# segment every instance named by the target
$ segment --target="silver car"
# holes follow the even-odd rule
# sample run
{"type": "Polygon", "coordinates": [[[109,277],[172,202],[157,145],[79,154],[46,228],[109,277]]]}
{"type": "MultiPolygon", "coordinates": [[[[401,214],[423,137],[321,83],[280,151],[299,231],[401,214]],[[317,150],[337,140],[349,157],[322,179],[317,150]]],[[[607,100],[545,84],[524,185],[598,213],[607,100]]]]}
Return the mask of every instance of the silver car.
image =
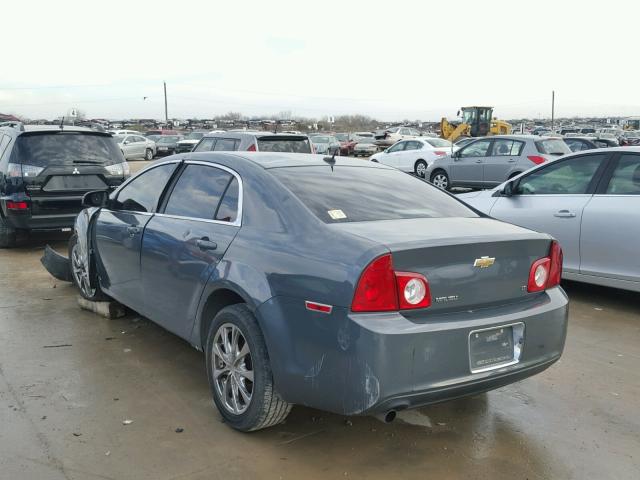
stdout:
{"type": "Polygon", "coordinates": [[[502,135],[496,136],[479,138],[469,143],[456,152],[436,159],[428,166],[425,177],[438,187],[445,189],[453,187],[491,188],[533,167],[563,155],[571,153],[571,151],[561,138],[542,137],[531,135],[502,135]]]}
{"type": "Polygon", "coordinates": [[[458,195],[462,200],[492,217],[552,235],[559,241],[564,253],[564,278],[579,281],[640,292],[640,256],[637,251],[640,237],[640,147],[615,147],[573,154],[539,166],[491,190],[458,195]]]}
{"type": "Polygon", "coordinates": [[[114,135],[113,137],[117,143],[126,160],[135,159],[143,159],[149,161],[156,155],[157,149],[156,143],[141,135],[114,135]]]}

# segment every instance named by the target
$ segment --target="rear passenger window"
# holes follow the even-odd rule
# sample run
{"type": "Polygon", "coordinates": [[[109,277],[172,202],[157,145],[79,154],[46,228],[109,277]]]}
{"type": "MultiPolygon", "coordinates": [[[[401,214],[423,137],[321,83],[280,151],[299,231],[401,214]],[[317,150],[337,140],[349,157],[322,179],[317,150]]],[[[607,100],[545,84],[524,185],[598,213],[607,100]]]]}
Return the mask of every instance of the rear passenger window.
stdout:
{"type": "Polygon", "coordinates": [[[614,171],[606,192],[607,194],[620,195],[640,195],[640,155],[623,154],[614,171]]]}
{"type": "Polygon", "coordinates": [[[165,186],[176,166],[175,162],[159,166],[147,171],[134,179],[119,191],[114,207],[114,209],[141,212],[154,212],[157,206],[159,198],[165,186]]]}
{"type": "Polygon", "coordinates": [[[217,151],[236,151],[239,141],[234,139],[219,138],[216,143],[214,150],[217,151]]]}
{"type": "Polygon", "coordinates": [[[0,159],[1,159],[3,155],[5,150],[11,139],[11,137],[7,135],[3,134],[0,134],[0,159]]]}
{"type": "Polygon", "coordinates": [[[164,214],[213,220],[221,198],[225,192],[233,176],[218,168],[201,165],[188,165],[176,183],[170,196],[164,214]]]}
{"type": "Polygon", "coordinates": [[[234,222],[237,218],[239,191],[238,180],[234,177],[229,184],[216,213],[215,220],[230,222],[234,222]]]}
{"type": "Polygon", "coordinates": [[[524,144],[523,142],[507,139],[495,139],[492,149],[492,154],[489,156],[519,156],[524,144]]]}
{"type": "Polygon", "coordinates": [[[198,144],[193,151],[196,152],[212,151],[214,147],[216,139],[217,138],[203,138],[198,144]]]}

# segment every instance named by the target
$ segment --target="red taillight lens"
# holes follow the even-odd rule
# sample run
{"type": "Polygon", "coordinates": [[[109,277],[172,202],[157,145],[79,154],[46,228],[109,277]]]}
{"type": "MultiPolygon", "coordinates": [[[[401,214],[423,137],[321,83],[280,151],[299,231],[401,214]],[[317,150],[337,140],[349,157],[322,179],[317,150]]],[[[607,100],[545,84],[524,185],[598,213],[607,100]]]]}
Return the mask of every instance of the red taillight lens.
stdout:
{"type": "Polygon", "coordinates": [[[386,254],[372,261],[364,270],[358,282],[354,296],[351,309],[355,312],[391,311],[399,309],[395,277],[393,270],[392,259],[391,254],[386,254]]]}
{"type": "Polygon", "coordinates": [[[370,312],[391,311],[424,308],[431,306],[431,295],[428,281],[423,275],[411,272],[394,272],[391,254],[386,254],[376,259],[367,266],[361,276],[355,291],[351,309],[355,312],[370,312]]]}
{"type": "Polygon", "coordinates": [[[529,292],[536,292],[545,290],[548,282],[551,262],[550,258],[546,257],[534,262],[530,271],[527,290],[529,292]]]}
{"type": "Polygon", "coordinates": [[[426,278],[420,274],[409,272],[395,272],[397,284],[400,309],[408,309],[425,308],[431,306],[431,296],[429,284],[426,278]]]}
{"type": "Polygon", "coordinates": [[[24,210],[28,209],[28,205],[27,202],[23,201],[16,202],[12,201],[7,201],[6,204],[6,208],[9,210],[24,210]]]}
{"type": "Polygon", "coordinates": [[[527,158],[535,164],[538,165],[543,163],[547,160],[544,157],[540,156],[528,156],[527,158]]]}
{"type": "Polygon", "coordinates": [[[443,151],[434,151],[435,155],[440,156],[445,156],[447,153],[443,151]]]}
{"type": "Polygon", "coordinates": [[[247,151],[255,151],[257,150],[256,145],[255,143],[251,145],[247,148],[247,151]]]}
{"type": "Polygon", "coordinates": [[[553,241],[551,246],[550,253],[551,264],[550,269],[549,278],[547,288],[550,288],[559,285],[561,280],[562,275],[563,263],[563,253],[561,247],[557,241],[553,241]]]}
{"type": "Polygon", "coordinates": [[[528,292],[539,292],[556,286],[560,284],[562,273],[562,268],[563,256],[562,251],[557,241],[553,241],[550,249],[549,256],[536,260],[532,265],[530,271],[527,289],[528,292]]]}

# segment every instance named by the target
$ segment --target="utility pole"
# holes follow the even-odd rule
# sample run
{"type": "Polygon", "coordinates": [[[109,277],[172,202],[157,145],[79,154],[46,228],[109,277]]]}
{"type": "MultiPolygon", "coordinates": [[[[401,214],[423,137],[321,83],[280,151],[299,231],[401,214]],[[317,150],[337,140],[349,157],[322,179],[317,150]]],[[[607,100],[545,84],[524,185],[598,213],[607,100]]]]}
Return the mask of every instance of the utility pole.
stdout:
{"type": "Polygon", "coordinates": [[[167,101],[167,97],[166,82],[163,82],[164,88],[164,95],[165,113],[165,123],[168,128],[168,116],[167,101]]]}
{"type": "Polygon", "coordinates": [[[555,107],[555,91],[552,90],[552,96],[551,115],[551,126],[552,132],[554,129],[555,107]]]}

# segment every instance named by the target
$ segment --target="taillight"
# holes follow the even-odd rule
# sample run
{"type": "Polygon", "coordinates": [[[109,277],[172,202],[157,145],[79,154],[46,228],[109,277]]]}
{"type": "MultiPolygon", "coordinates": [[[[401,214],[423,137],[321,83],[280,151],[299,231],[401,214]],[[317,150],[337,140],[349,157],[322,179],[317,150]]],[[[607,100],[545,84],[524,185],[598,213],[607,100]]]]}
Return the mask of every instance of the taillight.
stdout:
{"type": "Polygon", "coordinates": [[[20,201],[16,202],[12,201],[7,201],[6,204],[6,208],[9,210],[27,210],[28,208],[28,203],[24,201],[20,201]]]}
{"type": "Polygon", "coordinates": [[[255,151],[257,150],[256,145],[255,143],[251,144],[247,149],[247,151],[255,151]]]}
{"type": "Polygon", "coordinates": [[[435,155],[440,156],[445,156],[447,153],[444,151],[434,151],[435,155]]]}
{"type": "Polygon", "coordinates": [[[355,312],[370,312],[393,311],[410,309],[425,308],[431,305],[431,296],[428,281],[423,275],[411,272],[394,272],[391,254],[386,254],[372,261],[364,270],[357,284],[351,308],[355,312]]]}
{"type": "Polygon", "coordinates": [[[536,260],[531,266],[527,288],[527,292],[539,292],[559,285],[561,280],[563,256],[562,251],[557,241],[553,241],[550,249],[549,256],[536,260]]]}
{"type": "Polygon", "coordinates": [[[535,164],[538,165],[543,163],[547,160],[544,158],[545,157],[532,155],[533,156],[528,156],[527,158],[535,164]]]}
{"type": "Polygon", "coordinates": [[[431,299],[430,288],[427,280],[423,275],[410,272],[395,272],[399,296],[399,303],[400,309],[408,309],[425,308],[431,306],[431,299]]]}

